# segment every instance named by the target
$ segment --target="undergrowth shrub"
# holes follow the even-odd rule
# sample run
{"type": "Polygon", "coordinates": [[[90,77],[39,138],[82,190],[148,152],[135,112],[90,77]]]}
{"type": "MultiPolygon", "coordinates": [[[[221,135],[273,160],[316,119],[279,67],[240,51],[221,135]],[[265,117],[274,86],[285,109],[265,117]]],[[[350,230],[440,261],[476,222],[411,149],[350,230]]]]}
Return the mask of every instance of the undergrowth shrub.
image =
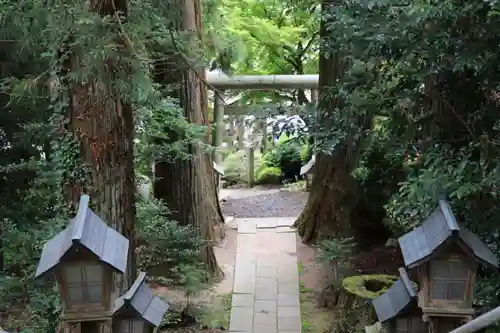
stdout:
{"type": "Polygon", "coordinates": [[[300,152],[300,156],[301,160],[304,164],[308,162],[311,157],[312,153],[309,144],[304,144],[306,145],[303,145],[300,152]]]}
{"type": "Polygon", "coordinates": [[[259,170],[257,174],[256,180],[258,184],[280,184],[281,180],[282,173],[281,169],[280,169],[276,167],[264,167],[259,170]]]}
{"type": "Polygon", "coordinates": [[[282,174],[289,177],[294,175],[298,176],[299,171],[302,164],[301,154],[302,146],[298,141],[294,140],[288,140],[284,141],[280,139],[277,145],[271,150],[264,155],[263,160],[263,167],[272,167],[279,168],[282,172],[282,174]]]}
{"type": "Polygon", "coordinates": [[[317,257],[317,261],[322,262],[328,262],[335,261],[345,263],[349,262],[352,256],[353,250],[355,245],[352,238],[331,238],[321,241],[316,247],[318,253],[317,257]]]}
{"type": "MultiPolygon", "coordinates": [[[[59,317],[61,312],[60,293],[55,285],[48,287],[36,286],[30,282],[26,287],[26,294],[29,298],[24,300],[13,307],[9,308],[10,315],[2,324],[2,328],[10,332],[33,333],[51,333],[55,332],[59,321],[59,317]]],[[[8,296],[13,294],[13,290],[9,289],[12,285],[8,284],[4,285],[4,280],[0,279],[2,286],[0,293],[0,297],[8,296]]]]}
{"type": "Polygon", "coordinates": [[[325,305],[330,304],[334,311],[333,319],[328,333],[365,333],[365,326],[372,325],[375,321],[373,306],[363,298],[355,296],[344,288],[341,282],[344,277],[351,272],[350,262],[352,258],[355,245],[352,238],[332,238],[323,240],[317,247],[318,253],[317,260],[322,263],[327,263],[332,264],[333,268],[337,271],[333,278],[323,292],[322,298],[325,305]]]}
{"type": "Polygon", "coordinates": [[[4,216],[10,216],[0,220],[2,226],[0,235],[3,268],[0,272],[0,312],[7,318],[1,318],[0,327],[9,332],[15,331],[25,333],[53,333],[56,329],[61,311],[60,296],[56,286],[51,282],[35,280],[34,276],[44,244],[67,224],[71,211],[68,206],[62,204],[55,186],[49,179],[41,179],[30,182],[30,189],[23,193],[20,201],[12,201],[10,207],[2,209],[4,216]]]}
{"type": "Polygon", "coordinates": [[[331,238],[322,240],[316,247],[317,253],[316,262],[326,265],[331,269],[331,274],[330,284],[334,285],[336,288],[340,288],[341,283],[341,279],[349,274],[351,269],[350,264],[355,246],[352,238],[331,238]]]}
{"type": "Polygon", "coordinates": [[[245,173],[244,163],[245,155],[244,151],[241,150],[234,153],[228,155],[223,162],[224,166],[224,174],[221,178],[225,181],[230,185],[236,184],[241,181],[245,173]]]}
{"type": "Polygon", "coordinates": [[[139,200],[137,204],[137,251],[139,255],[139,264],[141,268],[157,278],[160,273],[162,278],[173,279],[175,283],[180,279],[178,272],[180,266],[197,266],[200,264],[199,249],[207,244],[197,233],[195,229],[189,226],[182,226],[178,222],[168,219],[169,212],[166,206],[160,201],[152,199],[145,201],[139,200]]]}
{"type": "MultiPolygon", "coordinates": [[[[224,171],[224,176],[222,176],[222,180],[226,181],[228,185],[232,185],[240,183],[247,183],[248,179],[248,160],[246,155],[246,151],[240,150],[227,156],[223,163],[224,171]]],[[[254,151],[254,170],[259,171],[261,167],[262,157],[259,151],[254,151]]]]}
{"type": "Polygon", "coordinates": [[[335,309],[335,314],[331,316],[333,319],[328,333],[365,333],[365,326],[373,325],[374,321],[373,310],[371,303],[355,300],[351,302],[346,302],[335,309]]]}

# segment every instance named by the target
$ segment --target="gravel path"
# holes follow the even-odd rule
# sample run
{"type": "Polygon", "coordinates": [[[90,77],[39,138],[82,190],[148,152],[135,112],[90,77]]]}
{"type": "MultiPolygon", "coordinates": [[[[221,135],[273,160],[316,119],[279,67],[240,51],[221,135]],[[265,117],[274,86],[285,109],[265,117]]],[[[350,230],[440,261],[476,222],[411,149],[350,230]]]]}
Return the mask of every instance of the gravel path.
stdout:
{"type": "Polygon", "coordinates": [[[295,217],[300,215],[306,202],[308,193],[306,192],[294,192],[282,191],[278,188],[243,188],[239,189],[221,189],[220,195],[223,214],[227,216],[234,216],[238,218],[283,217],[295,217]]]}

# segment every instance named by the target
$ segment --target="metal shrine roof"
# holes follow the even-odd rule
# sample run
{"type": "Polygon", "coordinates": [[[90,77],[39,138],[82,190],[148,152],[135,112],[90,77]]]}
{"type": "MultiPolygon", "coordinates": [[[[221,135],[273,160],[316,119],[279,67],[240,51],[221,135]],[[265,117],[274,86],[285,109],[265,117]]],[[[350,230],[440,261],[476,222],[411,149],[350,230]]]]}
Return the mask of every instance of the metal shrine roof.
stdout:
{"type": "Polygon", "coordinates": [[[219,174],[222,176],[224,176],[224,168],[220,165],[215,162],[213,162],[213,170],[214,170],[219,174]]]}
{"type": "Polygon", "coordinates": [[[413,287],[413,283],[408,277],[404,268],[399,268],[400,278],[390,287],[388,291],[373,300],[373,305],[375,309],[379,322],[383,323],[403,313],[410,306],[412,301],[416,300],[417,295],[413,287]]]}
{"type": "Polygon", "coordinates": [[[125,273],[127,261],[129,242],[125,237],[115,230],[107,226],[89,207],[89,196],[82,195],[80,201],[77,215],[70,222],[66,228],[47,242],[44,246],[39,264],[37,268],[35,277],[39,277],[48,272],[58,265],[62,257],[71,249],[76,246],[82,246],[98,257],[100,261],[107,264],[119,272],[125,273]]]}
{"type": "Polygon", "coordinates": [[[146,284],[146,273],[141,272],[131,288],[122,296],[115,300],[115,305],[113,315],[116,316],[123,314],[128,315],[132,309],[134,316],[140,315],[139,316],[157,328],[160,325],[164,315],[170,306],[154,294],[151,288],[146,284]]]}
{"type": "Polygon", "coordinates": [[[315,155],[313,155],[309,161],[303,166],[302,166],[300,170],[300,174],[301,176],[307,173],[312,169],[315,164],[315,155]]]}
{"type": "Polygon", "coordinates": [[[421,226],[399,238],[399,242],[405,263],[408,268],[413,268],[429,260],[434,251],[448,240],[453,239],[463,242],[471,251],[476,259],[484,264],[489,265],[494,267],[498,267],[498,261],[494,254],[487,247],[477,236],[466,229],[461,227],[457,223],[449,205],[446,201],[441,200],[438,207],[424,222],[421,226]]]}

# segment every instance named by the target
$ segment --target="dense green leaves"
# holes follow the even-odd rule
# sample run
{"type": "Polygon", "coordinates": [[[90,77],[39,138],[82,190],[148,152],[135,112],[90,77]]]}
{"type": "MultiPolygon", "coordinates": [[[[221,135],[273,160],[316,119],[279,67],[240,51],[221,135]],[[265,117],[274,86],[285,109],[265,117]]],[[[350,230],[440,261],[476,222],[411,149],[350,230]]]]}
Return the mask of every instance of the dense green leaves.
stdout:
{"type": "MultiPolygon", "coordinates": [[[[203,128],[190,125],[183,116],[175,101],[165,98],[165,88],[155,83],[153,64],[173,53],[183,53],[186,39],[171,32],[176,16],[169,3],[154,1],[128,1],[128,19],[120,15],[101,16],[90,9],[87,1],[73,2],[63,0],[47,1],[0,1],[0,188],[0,290],[0,305],[14,315],[10,320],[0,322],[0,326],[7,331],[54,333],[60,311],[59,297],[50,284],[41,284],[32,279],[44,242],[61,230],[74,213],[68,203],[68,193],[72,185],[88,185],[89,166],[82,164],[79,154],[80,144],[69,127],[72,87],[94,83],[97,96],[106,93],[133,106],[136,138],[136,168],[138,172],[149,173],[153,159],[190,158],[186,143],[198,143],[203,128]],[[157,142],[159,137],[168,137],[168,141],[157,142]]],[[[138,211],[138,236],[142,244],[151,244],[147,249],[140,248],[141,266],[146,269],[165,264],[169,265],[168,273],[181,263],[195,266],[199,261],[198,250],[203,244],[191,229],[178,227],[176,223],[168,220],[161,205],[154,202],[147,204],[141,202],[138,211]]],[[[202,52],[199,57],[185,60],[187,66],[197,65],[205,58],[202,52]]]]}
{"type": "MultiPolygon", "coordinates": [[[[480,235],[499,256],[500,225],[495,217],[500,207],[498,199],[499,172],[498,128],[494,125],[499,122],[497,90],[500,84],[497,68],[500,63],[497,49],[500,24],[497,17],[491,15],[496,5],[482,1],[463,2],[453,1],[416,1],[384,0],[380,1],[349,1],[331,10],[328,19],[329,37],[326,42],[327,51],[343,51],[347,60],[346,74],[338,85],[330,89],[329,93],[342,98],[343,104],[339,110],[328,110],[327,116],[333,126],[321,128],[319,135],[326,147],[336,147],[345,137],[355,138],[360,157],[353,174],[361,186],[361,190],[375,212],[384,204],[383,214],[379,215],[397,236],[416,226],[434,209],[439,199],[445,198],[450,200],[459,221],[480,235]],[[367,117],[372,123],[368,131],[359,126],[367,117]]],[[[476,302],[485,308],[499,303],[498,295],[479,293],[476,302]]],[[[479,284],[490,289],[499,287],[498,280],[482,271],[479,284]]]]}

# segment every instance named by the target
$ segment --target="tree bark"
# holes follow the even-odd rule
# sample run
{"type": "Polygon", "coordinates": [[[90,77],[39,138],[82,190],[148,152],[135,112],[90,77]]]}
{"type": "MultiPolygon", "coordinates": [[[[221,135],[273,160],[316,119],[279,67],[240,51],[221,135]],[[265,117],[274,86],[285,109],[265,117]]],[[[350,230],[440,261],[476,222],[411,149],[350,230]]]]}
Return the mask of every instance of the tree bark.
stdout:
{"type": "MultiPolygon", "coordinates": [[[[131,286],[136,277],[135,242],[135,192],[133,142],[134,131],[132,107],[129,102],[123,101],[113,87],[114,74],[119,68],[118,59],[108,59],[101,69],[101,74],[99,78],[89,78],[86,83],[76,82],[68,83],[70,89],[71,97],[69,120],[69,129],[78,141],[81,163],[89,167],[89,172],[83,184],[73,183],[69,198],[76,203],[83,191],[89,194],[96,213],[108,224],[126,237],[129,241],[129,250],[126,274],[118,279],[115,287],[120,295],[131,286]]],[[[125,14],[127,10],[125,1],[116,1],[100,0],[91,2],[92,8],[101,15],[108,15],[125,14]]],[[[79,70],[78,54],[70,60],[67,68],[71,71],[79,70]]],[[[116,41],[123,45],[122,41],[116,41]]]]}
{"type": "MultiPolygon", "coordinates": [[[[322,239],[326,236],[347,236],[351,234],[350,225],[350,208],[351,203],[349,199],[353,185],[353,181],[350,174],[349,151],[349,137],[332,155],[317,153],[311,191],[304,209],[294,225],[305,244],[310,244],[322,239]]],[[[334,110],[342,105],[339,96],[331,96],[330,87],[335,85],[340,80],[344,73],[344,62],[341,52],[337,51],[333,52],[328,51],[328,46],[322,45],[319,62],[319,114],[318,121],[323,124],[332,122],[331,116],[328,115],[328,110],[334,110]]],[[[322,0],[322,18],[328,17],[329,11],[332,7],[337,5],[338,0],[322,0]]],[[[323,18],[320,29],[320,38],[323,42],[328,39],[327,22],[323,18]]]]}
{"type": "MultiPolygon", "coordinates": [[[[184,225],[192,225],[203,238],[211,244],[200,250],[201,258],[210,272],[215,276],[222,276],[222,272],[218,266],[213,249],[213,243],[219,240],[217,236],[216,228],[221,226],[223,219],[219,203],[215,176],[212,166],[212,156],[197,145],[191,145],[187,148],[192,158],[185,160],[179,159],[173,162],[161,161],[156,161],[155,165],[154,196],[164,201],[172,213],[172,218],[184,225]]],[[[164,84],[180,83],[179,99],[184,111],[184,115],[190,123],[207,126],[209,122],[207,108],[207,99],[206,90],[203,84],[204,71],[195,64],[189,65],[188,60],[176,55],[172,61],[164,62],[156,66],[164,66],[163,70],[155,70],[156,73],[163,73],[162,77],[156,79],[164,84]]],[[[199,0],[182,0],[182,11],[182,24],[180,28],[192,36],[190,51],[199,49],[202,39],[201,4],[199,0]]],[[[207,134],[204,142],[209,143],[209,138],[207,134]]]]}

